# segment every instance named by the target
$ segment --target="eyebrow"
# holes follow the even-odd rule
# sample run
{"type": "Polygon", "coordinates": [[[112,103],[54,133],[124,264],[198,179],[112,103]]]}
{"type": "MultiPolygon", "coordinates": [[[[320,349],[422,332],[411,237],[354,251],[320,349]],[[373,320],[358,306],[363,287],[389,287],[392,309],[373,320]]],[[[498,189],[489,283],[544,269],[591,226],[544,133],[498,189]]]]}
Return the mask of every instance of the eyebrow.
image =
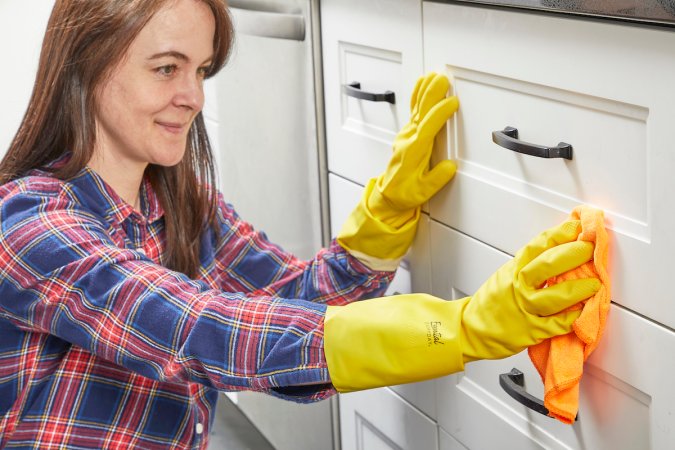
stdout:
{"type": "MultiPolygon", "coordinates": [[[[148,61],[159,59],[166,57],[172,57],[184,61],[189,62],[190,58],[186,55],[180,52],[173,50],[168,51],[155,54],[147,58],[148,61]]],[[[202,64],[208,63],[213,59],[213,55],[205,60],[202,64]]]]}

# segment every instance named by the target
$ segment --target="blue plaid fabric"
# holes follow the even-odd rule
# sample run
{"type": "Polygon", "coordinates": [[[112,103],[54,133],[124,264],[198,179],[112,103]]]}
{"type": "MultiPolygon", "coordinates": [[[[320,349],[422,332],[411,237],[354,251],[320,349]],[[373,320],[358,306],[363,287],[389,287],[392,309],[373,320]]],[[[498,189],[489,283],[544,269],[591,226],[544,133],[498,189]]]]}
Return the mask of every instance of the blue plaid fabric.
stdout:
{"type": "Polygon", "coordinates": [[[41,170],[0,187],[0,448],[145,448],[206,448],[218,391],[255,390],[298,402],[318,401],[334,394],[323,353],[323,321],[326,304],[342,304],[383,294],[393,273],[371,271],[333,242],[309,261],[297,259],[269,241],[237,216],[233,208],[219,198],[218,228],[208,232],[201,243],[201,269],[196,280],[162,267],[165,215],[148,181],[142,186],[142,212],[128,205],[93,171],[85,168],[77,177],[64,183],[41,170]]]}

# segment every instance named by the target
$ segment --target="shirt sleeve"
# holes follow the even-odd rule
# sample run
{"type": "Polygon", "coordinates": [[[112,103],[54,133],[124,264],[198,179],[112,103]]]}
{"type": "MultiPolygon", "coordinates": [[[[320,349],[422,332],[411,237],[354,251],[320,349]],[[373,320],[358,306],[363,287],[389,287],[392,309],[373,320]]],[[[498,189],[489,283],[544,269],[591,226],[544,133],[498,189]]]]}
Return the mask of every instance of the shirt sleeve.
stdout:
{"type": "Polygon", "coordinates": [[[144,376],[161,381],[180,382],[195,381],[220,390],[243,389],[272,391],[297,401],[318,400],[333,393],[323,350],[323,325],[325,306],[317,303],[262,295],[252,298],[247,295],[210,290],[207,285],[153,263],[136,251],[117,247],[111,239],[105,222],[61,195],[53,197],[23,193],[6,197],[0,205],[0,259],[2,266],[0,281],[0,314],[25,331],[48,333],[144,376]]]}
{"type": "Polygon", "coordinates": [[[220,197],[218,214],[219,232],[213,241],[216,270],[221,279],[220,284],[225,291],[244,292],[256,295],[266,295],[302,299],[312,302],[333,305],[342,305],[359,300],[382,296],[394,276],[394,272],[372,270],[351,255],[334,240],[311,260],[301,260],[269,241],[264,232],[255,230],[251,225],[240,218],[231,206],[220,197]]]}

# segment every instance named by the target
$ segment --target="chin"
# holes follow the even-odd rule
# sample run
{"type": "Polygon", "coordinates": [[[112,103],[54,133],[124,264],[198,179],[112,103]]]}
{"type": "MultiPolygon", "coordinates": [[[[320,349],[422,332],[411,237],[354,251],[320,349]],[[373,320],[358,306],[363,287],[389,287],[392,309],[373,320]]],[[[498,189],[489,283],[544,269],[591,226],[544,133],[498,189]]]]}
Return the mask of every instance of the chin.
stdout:
{"type": "Polygon", "coordinates": [[[167,167],[171,167],[176,165],[182,161],[186,151],[185,146],[181,147],[183,148],[177,149],[168,149],[161,154],[155,155],[154,156],[152,163],[156,165],[167,167]]]}

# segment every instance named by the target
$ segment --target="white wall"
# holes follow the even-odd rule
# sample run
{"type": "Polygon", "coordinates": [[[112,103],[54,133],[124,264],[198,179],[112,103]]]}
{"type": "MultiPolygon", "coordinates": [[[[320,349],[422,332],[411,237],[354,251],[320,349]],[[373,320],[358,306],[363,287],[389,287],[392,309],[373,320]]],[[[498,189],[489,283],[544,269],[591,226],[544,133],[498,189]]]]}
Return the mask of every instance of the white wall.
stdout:
{"type": "Polygon", "coordinates": [[[40,49],[48,18],[53,4],[53,0],[0,0],[0,136],[0,156],[4,155],[17,130],[26,108],[31,94],[38,62],[40,49]]]}

